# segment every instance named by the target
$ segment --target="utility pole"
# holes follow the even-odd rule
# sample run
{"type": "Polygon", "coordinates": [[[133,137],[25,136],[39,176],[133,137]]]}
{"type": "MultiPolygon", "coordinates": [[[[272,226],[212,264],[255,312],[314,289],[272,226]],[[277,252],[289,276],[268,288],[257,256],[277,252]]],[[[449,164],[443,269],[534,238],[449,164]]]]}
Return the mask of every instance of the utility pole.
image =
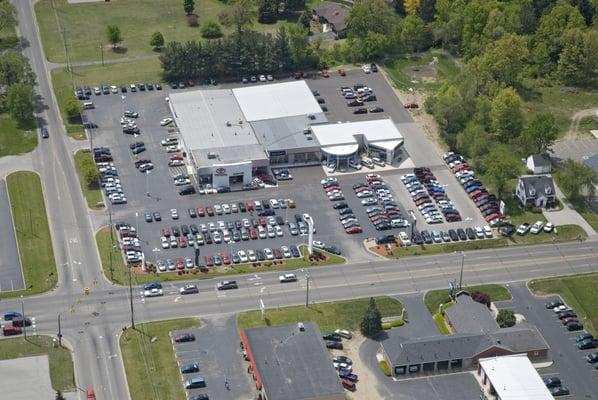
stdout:
{"type": "Polygon", "coordinates": [[[114,244],[113,225],[112,222],[112,213],[110,208],[108,212],[109,214],[109,219],[110,231],[111,245],[113,248],[114,244]]]}
{"type": "Polygon", "coordinates": [[[461,262],[460,274],[459,285],[459,290],[463,289],[462,288],[463,274],[464,266],[465,252],[462,251],[461,254],[462,257],[461,262]]]}
{"type": "Polygon", "coordinates": [[[26,322],[26,318],[24,306],[24,301],[21,295],[22,316],[23,322],[23,333],[25,341],[27,337],[26,334],[26,326],[27,326],[26,322]]]}
{"type": "Polygon", "coordinates": [[[133,293],[132,282],[131,271],[130,266],[128,266],[129,278],[130,305],[131,319],[131,325],[132,329],[135,329],[134,313],[133,298],[133,293]]]}
{"type": "Polygon", "coordinates": [[[99,47],[101,51],[101,56],[102,66],[106,66],[104,64],[104,59],[103,44],[102,45],[100,42],[99,47]]]}
{"type": "Polygon", "coordinates": [[[310,278],[309,271],[306,275],[306,302],[305,306],[308,307],[309,305],[309,286],[310,278]]]}
{"type": "Polygon", "coordinates": [[[62,338],[61,327],[61,316],[62,315],[58,314],[58,333],[57,335],[59,343],[59,346],[62,347],[61,338],[62,338]]]}

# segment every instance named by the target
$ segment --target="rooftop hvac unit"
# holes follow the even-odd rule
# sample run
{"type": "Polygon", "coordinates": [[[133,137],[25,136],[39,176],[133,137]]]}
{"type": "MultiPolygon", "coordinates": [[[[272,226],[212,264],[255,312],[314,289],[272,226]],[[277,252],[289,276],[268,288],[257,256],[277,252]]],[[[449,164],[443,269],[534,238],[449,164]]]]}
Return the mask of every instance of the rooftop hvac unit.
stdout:
{"type": "Polygon", "coordinates": [[[309,135],[311,132],[312,131],[308,128],[305,128],[303,131],[303,132],[305,135],[309,135]]]}
{"type": "Polygon", "coordinates": [[[228,127],[230,127],[232,125],[229,120],[228,122],[227,120],[226,125],[228,127]]]}
{"type": "Polygon", "coordinates": [[[218,157],[217,153],[213,152],[209,152],[207,156],[209,160],[210,159],[216,159],[218,157]]]}
{"type": "Polygon", "coordinates": [[[313,140],[313,137],[310,135],[306,137],[306,140],[313,140]]]}
{"type": "Polygon", "coordinates": [[[316,118],[316,116],[312,114],[309,114],[308,117],[310,120],[315,120],[316,118]]]}

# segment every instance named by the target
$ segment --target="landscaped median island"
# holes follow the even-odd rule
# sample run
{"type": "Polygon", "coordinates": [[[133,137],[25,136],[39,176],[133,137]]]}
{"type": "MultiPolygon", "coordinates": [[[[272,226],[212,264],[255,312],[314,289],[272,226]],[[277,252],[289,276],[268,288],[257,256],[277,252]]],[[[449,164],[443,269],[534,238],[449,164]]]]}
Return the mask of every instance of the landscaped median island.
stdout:
{"type": "Polygon", "coordinates": [[[394,246],[390,252],[384,252],[385,255],[392,258],[421,255],[427,255],[494,248],[499,248],[511,246],[529,245],[566,242],[584,240],[587,238],[587,234],[582,228],[577,225],[561,225],[556,227],[556,230],[550,233],[542,232],[536,235],[529,233],[522,236],[515,234],[509,237],[502,237],[470,241],[449,243],[413,245],[405,247],[394,246]]]}
{"type": "MultiPolygon", "coordinates": [[[[234,264],[217,267],[209,267],[206,273],[197,268],[191,270],[187,269],[175,272],[148,272],[156,269],[151,262],[147,262],[147,272],[138,267],[132,267],[132,279],[137,285],[155,281],[176,281],[198,279],[206,279],[231,275],[265,272],[292,270],[345,263],[345,258],[315,248],[313,253],[317,252],[322,255],[323,259],[317,260],[313,258],[310,260],[307,254],[307,246],[301,245],[299,249],[303,257],[290,259],[266,261],[244,264],[234,264]]],[[[129,277],[127,267],[124,262],[122,253],[119,248],[118,234],[114,232],[111,238],[110,228],[105,227],[96,232],[96,240],[101,258],[105,276],[114,283],[124,285],[128,284],[129,277]]]]}
{"type": "Polygon", "coordinates": [[[125,329],[120,338],[120,347],[124,364],[130,393],[132,400],[155,399],[184,400],[186,396],[181,380],[179,369],[174,352],[170,332],[181,329],[200,327],[200,321],[188,318],[137,324],[135,329],[125,329]]]}
{"type": "MultiPolygon", "coordinates": [[[[266,309],[264,320],[259,310],[245,312],[237,314],[237,325],[239,330],[258,327],[291,324],[291,323],[312,321],[316,322],[322,332],[333,331],[340,328],[355,331],[359,330],[361,322],[369,304],[369,298],[356,299],[333,302],[310,304],[308,308],[303,305],[286,307],[274,309],[266,309]]],[[[383,296],[374,298],[382,318],[400,316],[403,311],[403,305],[395,298],[383,296]]]]}
{"type": "Polygon", "coordinates": [[[82,150],[78,150],[74,155],[75,164],[79,178],[81,188],[89,208],[94,209],[99,209],[103,208],[103,201],[102,194],[97,178],[95,182],[89,182],[89,174],[97,174],[97,168],[94,162],[92,154],[90,151],[82,150]]]}
{"type": "MultiPolygon", "coordinates": [[[[439,289],[426,292],[424,298],[424,302],[428,310],[432,316],[441,334],[446,335],[451,334],[440,311],[440,305],[442,305],[443,311],[449,308],[454,304],[450,298],[448,289],[439,289]]],[[[510,293],[507,288],[501,285],[491,284],[485,285],[467,286],[462,288],[462,290],[472,293],[479,292],[488,295],[491,302],[510,300],[512,298],[510,293]]]]}
{"type": "Polygon", "coordinates": [[[595,288],[598,288],[598,273],[592,273],[569,276],[559,276],[551,278],[531,280],[527,285],[533,293],[540,296],[558,294],[568,306],[576,311],[584,319],[580,319],[586,329],[594,334],[598,334],[598,306],[598,293],[595,288]]]}
{"type": "Polygon", "coordinates": [[[53,288],[57,282],[56,267],[43,193],[39,176],[35,172],[19,171],[8,175],[6,179],[12,214],[26,289],[17,291],[0,291],[0,298],[15,297],[45,292],[53,288]]]}
{"type": "MultiPolygon", "coordinates": [[[[0,340],[0,360],[6,360],[27,357],[44,355],[48,355],[51,383],[54,390],[67,391],[75,389],[74,370],[70,351],[63,347],[54,347],[53,338],[49,336],[44,335],[28,336],[26,340],[23,337],[0,340]]],[[[35,384],[33,381],[28,384],[35,384]]]]}
{"type": "Polygon", "coordinates": [[[15,121],[6,114],[0,114],[0,157],[8,155],[14,155],[31,152],[37,145],[38,139],[36,128],[34,125],[26,128],[19,127],[15,121]]]}

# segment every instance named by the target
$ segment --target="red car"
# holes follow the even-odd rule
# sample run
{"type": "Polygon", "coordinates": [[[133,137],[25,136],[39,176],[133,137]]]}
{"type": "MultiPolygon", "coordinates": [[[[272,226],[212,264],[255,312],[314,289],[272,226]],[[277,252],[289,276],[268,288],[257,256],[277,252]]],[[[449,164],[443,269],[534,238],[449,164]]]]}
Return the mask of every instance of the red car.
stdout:
{"type": "Polygon", "coordinates": [[[499,213],[494,213],[485,217],[485,221],[488,222],[493,221],[491,220],[502,218],[502,215],[499,213]]]}
{"type": "Polygon", "coordinates": [[[180,257],[178,257],[175,259],[176,269],[180,270],[184,270],[185,266],[184,260],[180,257]]]}
{"type": "Polygon", "coordinates": [[[212,256],[204,256],[205,262],[208,267],[212,267],[214,264],[214,260],[212,256]]]}
{"type": "Polygon", "coordinates": [[[169,228],[162,228],[162,235],[166,237],[170,237],[171,233],[169,228]]]}
{"type": "Polygon", "coordinates": [[[353,226],[348,228],[347,229],[346,227],[345,232],[349,234],[353,234],[362,233],[362,228],[359,226],[353,226]]]}
{"type": "Polygon", "coordinates": [[[174,154],[176,155],[172,155],[169,159],[171,161],[177,160],[181,160],[182,162],[183,158],[182,154],[174,154]]]}
{"type": "Polygon", "coordinates": [[[453,173],[456,173],[467,170],[470,170],[470,168],[468,164],[460,164],[454,167],[453,168],[453,173]]]}
{"type": "Polygon", "coordinates": [[[341,76],[346,76],[346,73],[344,69],[340,68],[339,70],[338,68],[338,74],[341,76]]]}
{"type": "Polygon", "coordinates": [[[560,320],[563,325],[565,325],[571,322],[579,322],[577,318],[578,317],[567,317],[560,320]]]}
{"type": "Polygon", "coordinates": [[[96,399],[95,393],[93,389],[88,389],[85,391],[86,397],[87,400],[93,399],[96,399]]]}
{"type": "Polygon", "coordinates": [[[223,252],[222,255],[222,260],[223,264],[228,265],[232,264],[231,263],[231,259],[229,253],[225,252],[223,252]]]}
{"type": "Polygon", "coordinates": [[[185,248],[187,247],[187,243],[186,239],[182,236],[181,235],[178,239],[180,249],[181,248],[185,248]]]}
{"type": "Polygon", "coordinates": [[[9,326],[7,325],[3,327],[3,332],[4,336],[9,336],[18,335],[22,333],[22,329],[20,327],[14,326],[9,326]]]}
{"type": "Polygon", "coordinates": [[[206,215],[205,210],[205,208],[203,207],[197,207],[196,212],[197,210],[197,215],[200,217],[204,217],[206,215]]]}
{"type": "Polygon", "coordinates": [[[208,216],[214,216],[214,211],[212,207],[206,207],[206,212],[208,216]]]}
{"type": "Polygon", "coordinates": [[[341,190],[341,187],[338,185],[332,185],[334,186],[330,186],[324,189],[326,193],[329,193],[335,190],[341,190]]]}
{"type": "Polygon", "coordinates": [[[256,240],[258,237],[256,230],[252,227],[253,228],[249,228],[249,235],[252,240],[256,240]]]}
{"type": "Polygon", "coordinates": [[[409,109],[415,109],[419,108],[418,104],[414,102],[409,102],[404,104],[404,108],[409,109]]]}
{"type": "Polygon", "coordinates": [[[252,200],[248,200],[247,202],[246,200],[246,205],[247,211],[253,211],[254,209],[254,202],[252,200]]]}
{"type": "Polygon", "coordinates": [[[258,222],[260,223],[258,224],[265,227],[266,225],[267,227],[267,219],[264,217],[259,217],[258,222]]]}
{"type": "Polygon", "coordinates": [[[327,69],[322,69],[321,72],[322,77],[327,78],[329,78],[329,73],[327,69]]]}

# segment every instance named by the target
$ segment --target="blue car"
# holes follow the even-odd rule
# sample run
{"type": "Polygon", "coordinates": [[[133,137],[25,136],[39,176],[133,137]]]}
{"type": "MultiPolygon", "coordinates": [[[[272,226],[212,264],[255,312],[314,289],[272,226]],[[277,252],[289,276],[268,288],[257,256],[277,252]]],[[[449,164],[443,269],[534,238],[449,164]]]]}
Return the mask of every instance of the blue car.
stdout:
{"type": "Polygon", "coordinates": [[[199,367],[197,363],[193,363],[186,365],[181,368],[181,373],[186,374],[186,373],[190,373],[199,372],[199,367]]]}
{"type": "Polygon", "coordinates": [[[479,186],[471,186],[465,189],[467,193],[471,193],[475,191],[476,190],[480,189],[481,185],[479,186]]]}
{"type": "Polygon", "coordinates": [[[11,321],[16,318],[22,318],[22,314],[18,312],[13,311],[9,311],[4,314],[4,320],[9,321],[11,321]]]}
{"type": "Polygon", "coordinates": [[[162,287],[161,283],[159,282],[152,282],[144,285],[144,290],[161,289],[162,287]]]}

